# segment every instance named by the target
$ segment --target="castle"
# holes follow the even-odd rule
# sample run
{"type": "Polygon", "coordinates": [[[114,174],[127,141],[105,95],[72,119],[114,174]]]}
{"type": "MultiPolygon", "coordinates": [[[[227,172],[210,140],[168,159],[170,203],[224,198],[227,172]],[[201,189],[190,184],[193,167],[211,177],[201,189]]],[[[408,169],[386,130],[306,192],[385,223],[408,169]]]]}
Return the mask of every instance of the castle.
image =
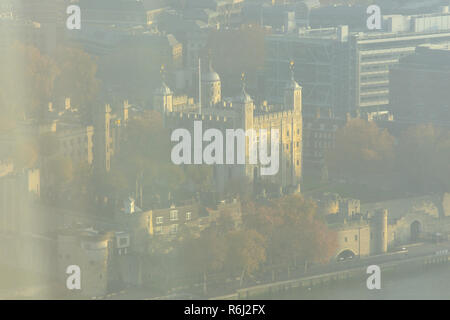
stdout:
{"type": "Polygon", "coordinates": [[[214,181],[218,192],[222,192],[229,181],[237,179],[245,179],[256,184],[263,179],[281,187],[283,192],[300,192],[300,187],[302,172],[302,89],[293,77],[293,63],[291,63],[292,78],[285,86],[284,103],[277,105],[269,105],[265,102],[258,106],[246,90],[244,78],[240,94],[231,98],[222,98],[221,83],[220,76],[214,71],[210,61],[209,66],[205,72],[201,72],[199,99],[197,104],[189,103],[181,104],[176,102],[182,100],[177,98],[163,80],[162,86],[155,91],[153,102],[154,108],[160,111],[164,116],[165,126],[170,129],[185,128],[192,133],[194,121],[201,121],[204,129],[213,128],[218,129],[224,134],[226,129],[243,130],[255,130],[256,142],[260,141],[261,129],[270,131],[277,128],[279,135],[279,170],[275,175],[267,176],[261,176],[262,165],[249,163],[249,141],[247,136],[245,144],[246,159],[245,164],[214,164],[214,181]]]}
{"type": "Polygon", "coordinates": [[[359,256],[367,256],[392,252],[401,246],[411,243],[436,240],[437,238],[448,239],[450,228],[450,194],[426,196],[392,200],[375,203],[368,203],[361,205],[359,200],[341,197],[337,194],[327,194],[322,195],[317,199],[319,210],[325,217],[329,227],[337,233],[337,246],[335,255],[337,259],[359,256]]]}

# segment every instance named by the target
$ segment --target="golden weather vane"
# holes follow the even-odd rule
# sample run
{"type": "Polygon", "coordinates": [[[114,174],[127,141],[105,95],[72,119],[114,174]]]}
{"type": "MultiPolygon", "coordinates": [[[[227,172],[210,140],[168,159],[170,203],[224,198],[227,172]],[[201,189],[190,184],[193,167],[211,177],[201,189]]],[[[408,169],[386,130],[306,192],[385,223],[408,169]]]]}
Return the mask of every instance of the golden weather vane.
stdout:
{"type": "Polygon", "coordinates": [[[289,66],[291,73],[291,78],[294,79],[294,66],[295,64],[293,60],[291,60],[289,66]]]}
{"type": "Polygon", "coordinates": [[[164,64],[162,64],[160,70],[160,74],[163,81],[166,79],[164,79],[165,77],[165,68],[164,64]]]}

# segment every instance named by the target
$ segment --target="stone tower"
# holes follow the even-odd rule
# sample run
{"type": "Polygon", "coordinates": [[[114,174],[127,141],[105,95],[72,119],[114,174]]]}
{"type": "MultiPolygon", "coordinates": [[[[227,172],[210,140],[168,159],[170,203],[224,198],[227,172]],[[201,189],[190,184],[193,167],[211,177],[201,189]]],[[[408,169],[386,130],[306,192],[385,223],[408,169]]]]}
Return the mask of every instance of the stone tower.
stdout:
{"type": "Polygon", "coordinates": [[[202,107],[209,108],[214,106],[219,103],[222,99],[221,94],[221,81],[218,73],[213,70],[211,59],[209,62],[209,66],[206,71],[202,74],[201,85],[202,103],[202,107]]]}
{"type": "Polygon", "coordinates": [[[80,289],[68,291],[75,297],[83,297],[88,298],[98,296],[103,296],[107,293],[109,276],[108,268],[111,259],[110,252],[111,234],[101,234],[97,231],[93,229],[65,229],[60,231],[57,237],[57,263],[59,283],[66,289],[66,283],[68,275],[67,272],[69,266],[79,267],[80,275],[80,289]]]}
{"type": "Polygon", "coordinates": [[[284,98],[284,102],[285,108],[287,108],[291,109],[300,113],[302,112],[302,87],[295,81],[294,76],[294,65],[292,61],[290,65],[291,73],[291,78],[288,82],[285,88],[284,98]]]}
{"type": "MultiPolygon", "coordinates": [[[[241,93],[234,99],[233,103],[233,107],[240,112],[242,116],[240,118],[242,122],[236,127],[243,129],[245,133],[245,131],[250,129],[254,129],[254,123],[253,125],[254,115],[254,104],[253,100],[250,95],[246,91],[245,86],[244,73],[242,76],[242,86],[241,93]]],[[[255,178],[254,175],[254,166],[249,164],[250,162],[250,154],[252,151],[250,147],[251,145],[250,137],[246,137],[246,162],[245,175],[251,179],[255,178]]],[[[254,144],[253,145],[256,149],[256,141],[258,132],[255,132],[255,135],[253,139],[254,144]]]]}
{"type": "MultiPolygon", "coordinates": [[[[303,134],[302,113],[302,87],[295,81],[294,74],[294,63],[290,62],[291,78],[286,85],[284,95],[284,108],[294,111],[290,126],[292,129],[292,146],[290,149],[291,154],[289,155],[292,160],[291,172],[292,178],[292,185],[296,187],[298,192],[301,192],[300,187],[302,172],[302,138],[303,134]]],[[[288,135],[282,140],[290,140],[288,135]]],[[[283,131],[283,135],[287,134],[283,131]]]]}
{"type": "Polygon", "coordinates": [[[168,112],[172,112],[173,110],[173,93],[170,88],[169,88],[165,82],[164,66],[162,66],[161,69],[161,78],[162,82],[161,87],[157,88],[154,93],[153,100],[153,107],[157,110],[163,114],[168,112]]]}
{"type": "Polygon", "coordinates": [[[173,93],[169,87],[167,86],[165,82],[163,82],[160,88],[156,89],[153,100],[153,105],[156,110],[162,113],[171,112],[172,112],[173,108],[173,93]]]}
{"type": "Polygon", "coordinates": [[[99,108],[96,112],[94,116],[94,168],[98,173],[105,172],[109,172],[111,164],[112,148],[111,127],[110,129],[111,119],[111,108],[109,104],[105,104],[104,108],[99,108]]]}
{"type": "Polygon", "coordinates": [[[376,211],[372,219],[373,237],[374,244],[373,248],[375,253],[379,254],[387,252],[387,226],[388,210],[384,209],[379,209],[381,210],[376,211]]]}

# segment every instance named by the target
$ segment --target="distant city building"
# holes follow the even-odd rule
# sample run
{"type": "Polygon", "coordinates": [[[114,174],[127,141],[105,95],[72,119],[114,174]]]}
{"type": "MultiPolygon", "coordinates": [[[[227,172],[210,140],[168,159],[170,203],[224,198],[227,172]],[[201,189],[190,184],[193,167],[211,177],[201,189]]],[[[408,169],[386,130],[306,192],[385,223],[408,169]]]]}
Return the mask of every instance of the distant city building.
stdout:
{"type": "Polygon", "coordinates": [[[410,16],[383,16],[384,32],[349,32],[348,26],[316,29],[300,29],[298,33],[269,35],[266,40],[265,89],[267,99],[281,101],[284,82],[289,81],[289,72],[285,62],[293,59],[296,63],[296,79],[301,82],[304,89],[304,115],[314,115],[317,109],[322,113],[330,109],[337,116],[344,116],[348,113],[374,113],[389,110],[389,69],[398,64],[400,58],[414,53],[417,46],[425,43],[437,44],[450,41],[450,14],[442,10],[442,13],[410,16]]]}
{"type": "Polygon", "coordinates": [[[142,1],[128,0],[98,0],[94,1],[88,0],[78,0],[78,5],[80,6],[83,15],[82,22],[85,27],[100,26],[112,26],[125,27],[142,26],[147,24],[147,17],[144,5],[142,1]]]}
{"type": "Polygon", "coordinates": [[[400,59],[400,63],[390,70],[390,100],[391,108],[396,120],[417,123],[427,123],[432,122],[437,124],[446,122],[450,125],[450,92],[447,87],[450,80],[450,48],[448,44],[441,45],[422,45],[417,47],[414,54],[408,56],[400,59]]]}
{"type": "Polygon", "coordinates": [[[237,230],[242,224],[242,219],[241,204],[237,199],[230,201],[224,201],[210,208],[202,205],[196,201],[188,204],[180,205],[172,205],[166,208],[159,208],[148,210],[144,210],[138,207],[134,199],[130,197],[123,202],[123,207],[116,211],[114,219],[118,226],[131,234],[131,249],[135,252],[147,253],[148,248],[149,239],[154,238],[169,241],[180,237],[186,234],[185,229],[196,237],[203,230],[213,224],[218,223],[219,217],[223,215],[229,215],[234,226],[237,230]]]}
{"type": "Polygon", "coordinates": [[[322,114],[318,110],[315,117],[304,116],[303,137],[303,158],[305,174],[317,176],[322,176],[322,178],[327,178],[322,174],[325,174],[325,157],[327,153],[335,148],[335,139],[337,130],[345,125],[347,120],[346,118],[338,118],[334,116],[330,109],[326,114],[322,114]]]}

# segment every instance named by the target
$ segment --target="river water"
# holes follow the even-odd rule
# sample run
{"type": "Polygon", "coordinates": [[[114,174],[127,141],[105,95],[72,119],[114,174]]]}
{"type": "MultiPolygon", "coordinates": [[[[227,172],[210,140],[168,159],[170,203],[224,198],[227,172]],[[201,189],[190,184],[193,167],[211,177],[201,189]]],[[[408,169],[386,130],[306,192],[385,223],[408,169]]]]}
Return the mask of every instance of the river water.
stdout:
{"type": "Polygon", "coordinates": [[[262,296],[263,299],[276,299],[301,300],[306,299],[311,300],[322,299],[326,300],[330,299],[383,300],[395,300],[404,299],[413,300],[417,299],[450,300],[450,264],[443,264],[445,265],[434,266],[426,270],[410,272],[390,274],[385,275],[381,273],[381,289],[377,290],[371,290],[367,289],[365,279],[355,279],[323,287],[318,287],[307,290],[303,290],[293,289],[286,292],[274,294],[270,296],[262,296]]]}

